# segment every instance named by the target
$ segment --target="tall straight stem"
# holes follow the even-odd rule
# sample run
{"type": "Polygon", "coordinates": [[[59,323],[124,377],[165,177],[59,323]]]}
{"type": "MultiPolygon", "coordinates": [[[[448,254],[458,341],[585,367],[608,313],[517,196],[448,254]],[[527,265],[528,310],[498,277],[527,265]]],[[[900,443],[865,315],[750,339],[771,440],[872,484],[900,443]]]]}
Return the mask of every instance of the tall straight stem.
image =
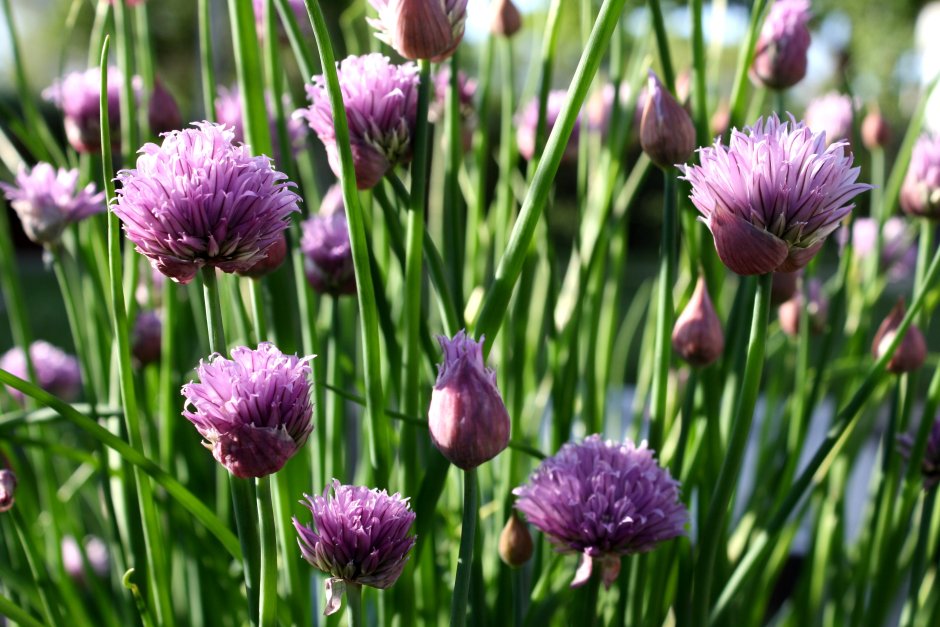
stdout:
{"type": "Polygon", "coordinates": [[[671,336],[674,314],[672,290],[676,280],[677,258],[675,252],[677,236],[677,190],[675,172],[671,170],[663,170],[664,182],[664,206],[660,256],[660,267],[658,279],[656,327],[654,350],[656,367],[652,384],[652,406],[649,436],[649,446],[655,450],[659,449],[666,420],[668,373],[672,355],[671,346],[671,336]]]}
{"type": "Polygon", "coordinates": [[[351,583],[347,583],[346,588],[346,599],[348,608],[347,612],[349,618],[348,623],[349,627],[361,627],[365,624],[363,620],[362,611],[362,585],[351,583]]]}
{"type": "Polygon", "coordinates": [[[477,469],[464,470],[464,492],[462,525],[458,561],[451,612],[450,627],[463,627],[466,622],[471,570],[478,512],[477,481],[477,469]]]}
{"type": "Polygon", "coordinates": [[[277,588],[278,578],[277,565],[278,561],[276,532],[271,487],[270,476],[256,478],[256,504],[259,515],[261,544],[260,555],[261,563],[259,624],[263,627],[277,627],[277,588]]]}
{"type": "Polygon", "coordinates": [[[923,499],[917,544],[913,554],[913,562],[911,568],[908,598],[908,606],[905,610],[906,614],[905,627],[914,627],[919,605],[919,593],[924,575],[926,559],[929,548],[930,530],[937,493],[936,485],[925,494],[923,499]]]}
{"type": "Polygon", "coordinates": [[[705,618],[709,615],[710,589],[718,551],[723,542],[722,532],[727,512],[737,481],[752,423],[763,369],[766,333],[770,303],[772,274],[768,273],[759,278],[753,309],[750,335],[745,370],[740,394],[738,398],[725,459],[720,472],[700,540],[699,556],[695,568],[693,598],[693,616],[705,618]]]}

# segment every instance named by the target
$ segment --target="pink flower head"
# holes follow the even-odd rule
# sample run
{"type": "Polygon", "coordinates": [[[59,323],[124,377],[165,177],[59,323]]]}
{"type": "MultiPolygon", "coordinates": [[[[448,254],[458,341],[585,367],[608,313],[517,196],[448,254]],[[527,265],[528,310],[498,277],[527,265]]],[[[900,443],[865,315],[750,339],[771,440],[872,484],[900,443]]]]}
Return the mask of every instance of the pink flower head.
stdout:
{"type": "MultiPolygon", "coordinates": [[[[77,359],[45,341],[37,340],[30,345],[29,353],[39,387],[48,392],[67,401],[72,401],[78,398],[81,390],[81,373],[77,359]]],[[[0,368],[22,379],[29,379],[25,353],[21,347],[13,347],[0,358],[0,368]]],[[[8,392],[21,403],[26,399],[20,391],[7,387],[8,392]]]]}
{"type": "Polygon", "coordinates": [[[524,485],[513,490],[518,497],[516,508],[524,514],[530,523],[543,532],[561,553],[581,553],[581,562],[572,587],[586,584],[595,565],[601,566],[604,585],[609,588],[619,573],[621,556],[650,551],[659,543],[685,534],[688,512],[679,499],[679,483],[670,477],[669,471],[660,466],[644,442],[638,447],[628,440],[623,443],[602,440],[599,435],[591,435],[579,444],[566,443],[557,454],[544,460],[524,485]]]}
{"type": "Polygon", "coordinates": [[[804,78],[807,68],[807,52],[810,45],[810,33],[807,26],[810,16],[810,2],[806,0],[777,0],[772,6],[765,20],[757,42],[751,72],[752,79],[772,89],[785,89],[793,86],[804,78]]]}
{"type": "Polygon", "coordinates": [[[338,611],[346,583],[369,586],[381,589],[389,588],[401,575],[416,537],[408,534],[416,517],[407,500],[397,493],[389,496],[387,491],[341,484],[335,479],[320,497],[305,495],[306,503],[301,502],[312,512],[313,526],[302,525],[296,516],[293,520],[302,556],[312,565],[330,576],[326,583],[327,600],[325,614],[329,615],[338,611]]]}
{"type": "Polygon", "coordinates": [[[810,102],[806,109],[805,120],[806,125],[814,132],[825,132],[826,144],[831,144],[837,141],[849,142],[852,134],[852,126],[854,115],[854,106],[850,97],[836,92],[831,92],[810,102]]]}
{"type": "Polygon", "coordinates": [[[376,37],[390,46],[407,59],[429,59],[435,62],[440,62],[450,57],[462,40],[465,27],[468,0],[368,0],[378,13],[378,18],[366,18],[370,25],[377,30],[376,37]]]}
{"type": "MultiPolygon", "coordinates": [[[[536,148],[535,144],[539,114],[539,99],[534,97],[516,117],[517,131],[516,139],[520,155],[527,160],[531,160],[535,153],[536,148]]],[[[545,139],[547,139],[559,117],[562,109],[568,97],[568,93],[564,90],[554,90],[549,93],[546,105],[545,124],[545,139]]],[[[580,119],[576,121],[564,152],[563,160],[567,162],[573,161],[577,156],[580,119]]]]}
{"type": "Polygon", "coordinates": [[[196,368],[200,383],[191,382],[183,386],[182,393],[186,399],[183,415],[194,424],[217,461],[238,478],[262,477],[278,471],[305,443],[312,429],[311,376],[310,358],[285,355],[272,344],[264,342],[255,350],[240,346],[232,350],[232,360],[215,354],[196,368]]]}
{"type": "Polygon", "coordinates": [[[835,142],[827,147],[823,132],[813,133],[803,122],[781,122],[775,115],[741,131],[733,130],[728,147],[718,139],[713,146],[698,149],[701,164],[679,167],[692,186],[691,198],[712,234],[719,257],[734,272],[744,275],[794,271],[806,265],[853,207],[850,200],[871,186],[856,182],[860,169],[852,166],[853,156],[845,151],[846,142],[835,142]]]}
{"type": "Polygon", "coordinates": [[[161,147],[149,142],[139,152],[136,169],[119,171],[118,179],[122,184],[112,211],[122,220],[127,237],[136,244],[137,251],[149,258],[154,268],[180,283],[190,282],[203,266],[216,267],[226,272],[245,271],[266,257],[268,248],[274,245],[288,225],[290,213],[299,211],[297,204],[300,200],[283,174],[273,168],[268,157],[253,157],[246,146],[232,144],[233,132],[220,125],[200,121],[192,128],[166,134],[161,147]]]}
{"type": "MultiPolygon", "coordinates": [[[[362,56],[350,56],[338,64],[338,74],[349,127],[351,144],[358,189],[372,189],[393,167],[410,161],[412,149],[411,139],[415,129],[417,112],[417,88],[419,81],[418,68],[413,64],[394,65],[383,55],[375,53],[362,56]]],[[[294,115],[304,118],[324,144],[332,170],[338,177],[340,173],[338,152],[330,102],[326,92],[324,76],[318,74],[306,88],[312,103],[310,107],[297,111],[294,115]]]]}
{"type": "Polygon", "coordinates": [[[335,296],[356,293],[356,282],[346,216],[342,198],[342,188],[337,184],[330,188],[322,201],[320,212],[301,223],[303,234],[300,245],[305,258],[305,273],[310,284],[317,292],[331,294],[335,296]]]}
{"type": "Polygon", "coordinates": [[[78,189],[79,170],[56,169],[50,164],[40,162],[30,170],[21,167],[13,184],[0,183],[0,187],[16,212],[28,237],[34,242],[45,245],[55,245],[68,225],[105,210],[104,194],[96,192],[94,184],[90,183],[82,189],[78,189]]]}
{"type": "Polygon", "coordinates": [[[925,134],[918,138],[912,153],[911,160],[902,187],[900,198],[900,203],[903,210],[911,215],[928,217],[934,219],[940,217],[940,133],[925,134]]]}
{"type": "MultiPolygon", "coordinates": [[[[244,143],[245,139],[243,119],[243,111],[240,92],[237,88],[230,89],[223,87],[219,87],[218,96],[215,101],[215,111],[217,121],[225,126],[233,129],[235,143],[244,143]]],[[[302,120],[292,117],[285,120],[290,151],[294,155],[298,154],[304,147],[308,129],[302,120]]],[[[283,153],[280,144],[272,97],[269,92],[265,95],[269,116],[269,126],[273,147],[273,159],[276,165],[281,163],[283,153]]],[[[286,93],[283,99],[284,110],[289,110],[291,106],[291,99],[286,93]]]]}

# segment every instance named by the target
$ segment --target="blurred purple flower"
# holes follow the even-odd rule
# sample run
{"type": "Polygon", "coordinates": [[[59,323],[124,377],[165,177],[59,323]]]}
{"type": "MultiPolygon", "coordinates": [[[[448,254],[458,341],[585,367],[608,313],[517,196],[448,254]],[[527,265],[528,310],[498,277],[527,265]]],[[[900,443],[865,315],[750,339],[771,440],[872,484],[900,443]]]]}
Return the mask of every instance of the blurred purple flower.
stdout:
{"type": "Polygon", "coordinates": [[[186,399],[183,415],[194,424],[217,461],[238,478],[262,477],[278,471],[305,443],[313,428],[310,394],[311,359],[284,354],[271,343],[263,342],[254,350],[244,347],[233,348],[231,361],[216,353],[196,368],[200,383],[191,382],[183,386],[182,393],[186,399]]]}
{"type": "Polygon", "coordinates": [[[650,551],[659,543],[685,534],[688,512],[679,499],[679,484],[656,461],[644,441],[638,448],[629,440],[623,443],[602,440],[599,435],[591,435],[579,444],[568,443],[554,456],[543,461],[524,485],[512,491],[519,497],[515,507],[525,514],[529,522],[546,534],[559,552],[582,554],[581,563],[572,586],[577,587],[588,582],[595,562],[601,567],[604,584],[609,588],[619,573],[621,556],[650,551]]]}
{"type": "Polygon", "coordinates": [[[88,536],[84,541],[84,558],[81,549],[76,539],[70,535],[64,535],[61,544],[62,562],[66,572],[75,582],[84,583],[85,579],[85,557],[92,572],[100,578],[108,577],[110,566],[110,558],[107,546],[101,539],[95,536],[88,536]]]}
{"type": "Polygon", "coordinates": [[[900,203],[903,210],[910,215],[921,216],[932,218],[940,218],[940,133],[920,135],[914,147],[910,163],[902,187],[900,198],[900,203]]]}
{"type": "MultiPolygon", "coordinates": [[[[245,143],[242,105],[240,93],[237,88],[229,89],[225,87],[219,87],[215,105],[216,118],[218,122],[233,129],[235,143],[245,143]]],[[[285,121],[291,154],[296,155],[304,148],[307,132],[307,128],[303,121],[294,117],[288,117],[285,121]]],[[[269,126],[273,149],[272,157],[276,165],[281,163],[282,155],[272,97],[270,93],[266,93],[265,97],[269,115],[269,126]]],[[[292,107],[291,98],[285,93],[283,100],[284,110],[289,111],[292,107]]]]}
{"type": "MultiPolygon", "coordinates": [[[[932,424],[921,465],[924,490],[928,490],[940,483],[940,419],[935,419],[932,424]]],[[[913,434],[898,435],[898,447],[903,457],[909,460],[916,439],[913,434]]]]}
{"type": "Polygon", "coordinates": [[[852,167],[853,157],[845,152],[846,143],[838,142],[826,147],[823,133],[813,133],[803,122],[781,122],[775,115],[741,131],[734,130],[727,148],[718,139],[713,146],[699,149],[700,165],[680,166],[684,176],[692,185],[691,198],[712,234],[719,257],[734,272],[744,275],[764,274],[772,271],[791,272],[806,265],[853,207],[850,200],[872,186],[855,182],[859,173],[859,167],[852,167]]]}
{"type": "Polygon", "coordinates": [[[751,78],[769,88],[782,89],[792,87],[804,78],[807,68],[807,54],[810,44],[810,33],[807,26],[810,16],[810,2],[806,0],[778,0],[772,4],[763,25],[755,49],[754,59],[751,68],[751,78]]]}
{"type": "MultiPolygon", "coordinates": [[[[81,373],[77,359],[45,341],[37,340],[30,345],[29,353],[36,375],[39,387],[53,395],[67,401],[72,401],[78,398],[81,390],[81,373]]],[[[22,379],[29,380],[27,364],[24,351],[19,346],[9,349],[0,359],[0,368],[22,379]]],[[[24,402],[25,396],[17,390],[7,387],[8,392],[20,403],[24,402]]]]}
{"type": "Polygon", "coordinates": [[[82,189],[78,189],[79,170],[55,169],[51,164],[39,162],[31,170],[21,167],[13,184],[0,183],[0,187],[16,212],[28,237],[34,242],[44,245],[56,245],[67,225],[79,221],[91,215],[105,211],[105,197],[103,193],[97,193],[94,184],[90,183],[82,189]]]}
{"type": "Polygon", "coordinates": [[[297,211],[300,198],[290,189],[294,184],[285,181],[287,176],[273,169],[268,157],[252,157],[246,146],[234,146],[232,131],[216,124],[200,121],[195,128],[167,133],[161,147],[149,142],[140,151],[136,169],[119,171],[118,178],[121,184],[113,211],[122,220],[127,237],[136,244],[137,251],[149,258],[153,267],[180,283],[189,283],[203,266],[216,267],[225,272],[245,271],[263,258],[288,226],[290,214],[297,211]]]}
{"type": "Polygon", "coordinates": [[[852,132],[852,126],[854,115],[854,106],[851,97],[835,92],[831,92],[813,100],[808,104],[804,119],[806,125],[815,133],[824,132],[827,146],[837,142],[850,143],[852,132]]]}
{"type": "Polygon", "coordinates": [[[368,0],[378,14],[378,18],[367,18],[368,23],[377,30],[376,37],[390,46],[407,59],[428,59],[438,63],[451,56],[463,38],[465,27],[468,0],[368,0]]]}
{"type": "MultiPolygon", "coordinates": [[[[609,131],[610,123],[614,107],[614,85],[608,82],[600,89],[595,91],[589,100],[585,108],[586,123],[589,129],[605,134],[609,131]]],[[[631,102],[631,89],[629,83],[621,82],[619,89],[619,99],[617,106],[627,113],[637,104],[631,102]]],[[[644,101],[643,106],[636,112],[632,121],[638,129],[642,111],[645,106],[645,87],[643,87],[644,101]]]]}
{"type": "MultiPolygon", "coordinates": [[[[892,280],[899,281],[912,276],[916,265],[917,253],[917,235],[911,224],[903,218],[896,216],[886,219],[882,232],[882,249],[879,263],[881,268],[892,280]]],[[[851,230],[855,259],[863,260],[875,253],[878,225],[877,220],[865,216],[853,219],[851,230]]],[[[844,244],[847,232],[844,228],[840,233],[840,244],[844,244]]]]}
{"type": "Polygon", "coordinates": [[[401,575],[416,537],[407,535],[415,519],[407,500],[397,493],[389,497],[386,491],[357,486],[343,485],[334,479],[332,483],[333,496],[328,486],[320,497],[305,495],[305,505],[313,514],[313,527],[303,526],[295,516],[293,523],[299,536],[298,541],[303,556],[309,563],[330,576],[326,583],[327,600],[325,614],[329,615],[338,611],[346,583],[384,589],[390,587],[401,575]]]}
{"type": "Polygon", "coordinates": [[[342,197],[342,188],[335,183],[324,197],[319,213],[304,221],[301,226],[303,232],[300,247],[305,257],[305,273],[310,284],[317,292],[331,294],[335,296],[356,293],[356,282],[347,222],[342,197]]]}
{"type": "MultiPolygon", "coordinates": [[[[822,289],[822,284],[818,279],[812,278],[806,285],[806,291],[809,298],[805,308],[809,316],[810,324],[810,332],[815,335],[821,334],[825,329],[828,319],[828,311],[829,301],[822,289]]],[[[782,331],[792,337],[798,337],[804,308],[804,296],[803,289],[799,289],[786,301],[780,304],[778,311],[778,317],[782,331]]],[[[800,278],[800,287],[802,288],[802,278],[800,278]]]]}
{"type": "MultiPolygon", "coordinates": [[[[304,0],[288,0],[288,4],[295,15],[296,20],[300,28],[305,31],[311,31],[311,26],[304,0]]],[[[253,7],[255,18],[258,38],[263,40],[266,28],[265,23],[265,12],[266,0],[253,0],[253,7]]],[[[276,24],[280,27],[280,16],[275,14],[274,18],[276,24]]],[[[277,12],[275,4],[275,13],[277,12]]]]}
{"type": "MultiPolygon", "coordinates": [[[[477,120],[474,99],[477,88],[477,80],[468,77],[464,72],[458,71],[458,105],[462,147],[465,152],[469,152],[472,147],[473,132],[476,126],[477,120]]],[[[430,104],[429,119],[435,123],[444,123],[446,113],[446,101],[450,86],[451,73],[449,64],[440,68],[434,75],[434,98],[430,104]]]]}
{"type": "Polygon", "coordinates": [[[17,484],[17,477],[11,469],[5,468],[0,468],[0,513],[9,511],[15,503],[15,491],[17,484]]]}
{"type": "MultiPolygon", "coordinates": [[[[338,75],[349,126],[351,146],[358,189],[373,188],[389,170],[410,160],[412,150],[411,139],[415,129],[417,110],[418,67],[413,64],[394,65],[383,55],[375,53],[362,56],[350,56],[338,64],[338,75]]],[[[313,76],[313,83],[305,87],[312,106],[297,111],[294,115],[304,118],[324,144],[332,171],[340,176],[339,158],[330,103],[326,92],[324,76],[313,76]]]]}
{"type": "Polygon", "coordinates": [[[158,361],[161,355],[162,341],[162,323],[158,314],[151,310],[144,310],[139,312],[136,318],[132,334],[132,353],[139,364],[144,365],[158,361]]]}
{"type": "MultiPolygon", "coordinates": [[[[535,154],[536,146],[536,137],[539,114],[539,99],[534,97],[516,117],[517,133],[516,138],[520,155],[527,160],[531,160],[535,154]]],[[[561,113],[563,105],[567,102],[568,94],[566,90],[554,90],[549,93],[546,105],[545,122],[545,137],[546,141],[561,113]]],[[[577,157],[580,126],[580,119],[577,119],[574,126],[563,155],[563,161],[572,161],[577,157]]]]}

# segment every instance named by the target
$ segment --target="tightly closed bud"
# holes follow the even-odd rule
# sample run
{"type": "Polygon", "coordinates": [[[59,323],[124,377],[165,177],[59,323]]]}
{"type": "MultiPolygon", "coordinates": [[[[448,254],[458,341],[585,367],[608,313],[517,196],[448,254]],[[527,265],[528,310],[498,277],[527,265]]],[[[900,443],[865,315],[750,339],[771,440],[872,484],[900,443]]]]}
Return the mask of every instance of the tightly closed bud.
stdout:
{"type": "Polygon", "coordinates": [[[518,9],[511,0],[495,0],[491,6],[491,15],[490,30],[492,34],[507,37],[511,37],[517,33],[522,27],[522,18],[518,9]]]}
{"type": "Polygon", "coordinates": [[[439,366],[438,377],[432,394],[429,412],[429,429],[432,442],[451,463],[464,470],[470,470],[498,455],[508,444],[510,432],[510,418],[496,385],[495,371],[485,368],[482,352],[483,341],[475,342],[462,330],[451,339],[437,337],[444,352],[444,361],[439,366]]]}
{"type": "Polygon", "coordinates": [[[534,546],[532,538],[527,526],[513,510],[499,537],[498,549],[500,557],[504,563],[512,568],[519,568],[530,560],[534,551],[534,546]]]}
{"type": "Polygon", "coordinates": [[[751,69],[751,76],[753,80],[773,89],[785,89],[793,86],[804,78],[807,68],[807,52],[810,45],[810,35],[807,24],[810,17],[808,0],[777,0],[772,6],[764,23],[756,45],[754,59],[751,69]]]}
{"type": "Polygon", "coordinates": [[[709,365],[719,358],[724,348],[724,338],[722,328],[709,295],[704,278],[700,277],[692,296],[684,310],[676,321],[672,335],[672,346],[679,356],[693,366],[702,367],[709,365]]]}
{"type": "Polygon", "coordinates": [[[286,258],[288,250],[286,237],[282,232],[278,240],[267,249],[267,256],[262,259],[246,270],[235,273],[241,276],[257,279],[272,273],[280,267],[286,258]]]}
{"type": "Polygon", "coordinates": [[[657,76],[650,69],[648,85],[648,97],[643,111],[640,128],[640,139],[643,150],[658,167],[669,170],[674,164],[684,163],[691,157],[696,145],[695,129],[688,113],[664,87],[657,76]]]}
{"type": "Polygon", "coordinates": [[[142,311],[137,315],[132,336],[132,354],[141,365],[145,365],[158,361],[161,355],[162,341],[162,323],[158,314],[154,311],[142,311]]]}
{"type": "Polygon", "coordinates": [[[883,148],[890,140],[891,134],[891,130],[885,118],[876,107],[868,112],[862,122],[861,131],[862,142],[867,149],[872,150],[876,148],[883,148]]]}
{"type": "MultiPolygon", "coordinates": [[[[815,335],[822,333],[826,326],[828,310],[828,300],[822,291],[821,284],[817,279],[811,279],[807,287],[809,301],[806,307],[810,322],[810,332],[815,335]]],[[[780,305],[778,313],[781,328],[787,335],[798,336],[803,308],[803,291],[796,291],[790,299],[780,305]]]]}
{"type": "Polygon", "coordinates": [[[15,501],[14,494],[17,484],[17,480],[16,476],[11,469],[0,469],[0,512],[5,512],[12,508],[15,501]]]}
{"type": "Polygon", "coordinates": [[[378,11],[378,19],[368,18],[368,22],[377,30],[377,38],[385,42],[407,59],[428,59],[439,63],[453,54],[463,37],[466,22],[467,0],[369,0],[371,5],[378,11]]]}
{"type": "MultiPolygon", "coordinates": [[[[887,365],[887,370],[895,374],[900,374],[917,370],[922,366],[926,359],[927,353],[926,341],[922,332],[916,325],[911,324],[887,365]]],[[[893,341],[899,326],[905,315],[905,305],[902,297],[877,329],[872,346],[872,353],[876,359],[880,358],[889,344],[893,341]]]]}
{"type": "Polygon", "coordinates": [[[308,281],[317,292],[337,296],[356,293],[356,279],[341,187],[337,184],[331,187],[323,199],[319,213],[310,217],[301,224],[303,234],[300,247],[305,257],[304,261],[305,273],[308,281]]]}
{"type": "Polygon", "coordinates": [[[794,272],[774,272],[772,277],[771,294],[771,305],[779,305],[791,299],[796,292],[798,285],[798,281],[803,271],[799,270],[794,272]]]}

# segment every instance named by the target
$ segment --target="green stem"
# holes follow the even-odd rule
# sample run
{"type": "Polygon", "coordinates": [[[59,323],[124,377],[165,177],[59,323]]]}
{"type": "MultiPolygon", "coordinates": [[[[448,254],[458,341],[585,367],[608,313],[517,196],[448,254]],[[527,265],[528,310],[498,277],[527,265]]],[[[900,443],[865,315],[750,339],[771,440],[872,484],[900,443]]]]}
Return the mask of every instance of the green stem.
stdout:
{"type": "Polygon", "coordinates": [[[363,627],[365,624],[362,613],[362,585],[349,582],[346,585],[346,598],[348,609],[349,627],[363,627]]]}
{"type": "Polygon", "coordinates": [[[238,0],[228,0],[235,59],[242,106],[245,140],[254,154],[272,155],[272,146],[264,89],[261,61],[254,14],[251,3],[238,0]]]}
{"type": "Polygon", "coordinates": [[[671,336],[674,320],[673,287],[676,281],[677,265],[677,257],[675,252],[677,236],[677,190],[675,174],[672,170],[663,170],[664,182],[664,207],[660,254],[660,265],[657,288],[656,332],[654,350],[654,361],[656,368],[652,384],[652,408],[650,421],[649,440],[650,449],[659,450],[667,418],[666,414],[667,406],[668,376],[672,356],[671,336]]]}
{"type": "Polygon", "coordinates": [[[379,342],[377,306],[371,273],[364,221],[358,195],[347,119],[328,30],[319,0],[305,0],[324,71],[326,89],[330,99],[335,128],[336,142],[340,157],[339,166],[357,286],[361,325],[367,401],[367,418],[371,435],[370,454],[373,470],[374,484],[380,488],[388,485],[390,462],[388,426],[383,417],[384,397],[382,383],[381,350],[379,342]]]}
{"type": "Polygon", "coordinates": [[[198,0],[198,27],[199,31],[202,98],[205,120],[215,120],[215,94],[216,83],[213,59],[210,5],[210,0],[198,0]]]}
{"type": "Polygon", "coordinates": [[[738,127],[742,122],[745,114],[746,101],[745,97],[748,83],[748,72],[753,60],[756,43],[762,24],[761,20],[768,0],[754,0],[751,10],[749,26],[745,39],[739,50],[738,62],[731,91],[730,102],[731,111],[730,128],[738,127]]]}
{"type": "Polygon", "coordinates": [[[0,280],[0,291],[7,306],[7,313],[14,343],[23,348],[29,380],[36,381],[35,372],[30,354],[28,349],[32,342],[32,334],[29,322],[29,317],[24,298],[19,275],[17,271],[15,253],[11,236],[7,210],[0,211],[0,280]]]}
{"type": "Polygon", "coordinates": [[[699,378],[699,369],[693,368],[690,373],[689,378],[686,384],[685,395],[681,411],[681,420],[679,441],[672,461],[670,465],[672,476],[679,481],[684,474],[682,473],[686,446],[694,417],[695,401],[695,396],[697,391],[699,378]]]}
{"type": "Polygon", "coordinates": [[[260,556],[261,560],[260,595],[260,617],[259,624],[263,627],[275,627],[277,623],[277,592],[278,574],[277,565],[278,561],[276,533],[271,489],[270,476],[256,478],[256,504],[260,521],[259,525],[261,540],[260,556]]]}
{"type": "Polygon", "coordinates": [[[121,138],[121,155],[124,163],[130,162],[139,144],[139,137],[136,114],[136,100],[132,82],[128,77],[135,76],[135,69],[133,51],[133,34],[130,21],[126,13],[125,2],[113,2],[116,29],[117,33],[118,65],[125,78],[121,85],[119,101],[121,138]]]}
{"type": "Polygon", "coordinates": [[[477,470],[472,469],[464,471],[464,489],[463,512],[457,571],[455,581],[450,623],[451,627],[463,627],[466,623],[469,588],[475,535],[478,515],[477,470]]]}
{"type": "Polygon", "coordinates": [[[693,83],[692,88],[694,118],[698,145],[707,145],[711,139],[708,110],[708,97],[706,85],[706,57],[704,43],[704,34],[702,10],[703,0],[690,0],[691,12],[693,71],[693,83]]]}
{"type": "Polygon", "coordinates": [[[745,370],[740,393],[737,402],[725,459],[721,468],[704,527],[700,536],[700,551],[695,568],[693,599],[693,616],[703,617],[708,616],[710,600],[710,589],[719,549],[724,544],[723,529],[727,512],[737,481],[752,423],[763,369],[765,344],[770,301],[772,274],[760,276],[755,297],[745,370]]]}
{"type": "Polygon", "coordinates": [[[43,564],[34,544],[32,535],[20,507],[15,505],[10,511],[30,572],[36,586],[39,596],[42,610],[49,625],[62,625],[61,617],[58,605],[53,598],[56,588],[50,578],[48,568],[43,564]]]}
{"type": "Polygon", "coordinates": [[[922,506],[920,524],[918,534],[917,544],[913,554],[913,562],[911,567],[908,600],[908,605],[905,611],[907,616],[904,622],[905,627],[914,627],[919,605],[919,594],[925,570],[926,559],[929,548],[930,530],[937,493],[936,487],[929,490],[925,495],[922,506]]]}
{"type": "Polygon", "coordinates": [[[659,0],[648,0],[648,4],[650,9],[660,61],[662,67],[663,81],[669,91],[675,93],[675,76],[669,47],[667,34],[661,7],[659,0]]]}
{"type": "Polygon", "coordinates": [[[0,615],[4,616],[25,627],[43,627],[42,623],[33,618],[27,611],[20,607],[4,596],[0,595],[0,615]]]}
{"type": "MultiPolygon", "coordinates": [[[[330,473],[327,475],[326,466],[321,463],[322,469],[321,474],[325,484],[329,479],[345,476],[345,465],[343,457],[343,451],[345,440],[345,424],[344,403],[340,394],[334,394],[329,400],[327,407],[327,412],[329,427],[328,438],[331,445],[330,454],[330,473]]],[[[340,381],[342,376],[340,372],[340,355],[343,333],[343,322],[339,298],[334,297],[330,299],[331,321],[327,352],[327,376],[330,381],[340,381]]],[[[327,444],[324,440],[321,450],[321,460],[326,456],[327,444]]],[[[327,434],[327,429],[320,429],[322,433],[327,434]]]]}

